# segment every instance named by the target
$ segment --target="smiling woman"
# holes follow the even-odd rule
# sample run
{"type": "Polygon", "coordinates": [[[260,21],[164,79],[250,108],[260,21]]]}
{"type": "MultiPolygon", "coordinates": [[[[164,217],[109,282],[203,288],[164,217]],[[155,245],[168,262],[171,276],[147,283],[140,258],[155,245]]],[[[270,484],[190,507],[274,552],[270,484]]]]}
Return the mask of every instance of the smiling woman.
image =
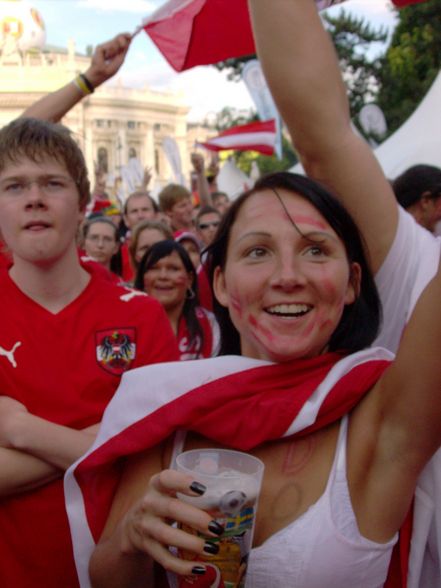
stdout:
{"type": "Polygon", "coordinates": [[[170,239],[160,241],[152,245],[142,258],[139,264],[134,287],[144,291],[156,299],[163,305],[177,339],[180,353],[180,358],[185,360],[210,357],[216,354],[218,345],[218,326],[211,312],[204,309],[199,305],[198,289],[195,268],[185,248],[179,242],[170,239]]]}
{"type": "MultiPolygon", "coordinates": [[[[225,216],[214,242],[207,250],[216,295],[214,309],[222,332],[221,353],[243,353],[243,343],[254,349],[252,356],[258,351],[254,348],[264,345],[263,356],[276,361],[284,361],[274,347],[272,353],[266,345],[285,347],[289,341],[294,346],[296,333],[303,346],[299,356],[308,356],[326,349],[356,351],[369,345],[375,337],[380,319],[380,306],[374,282],[368,267],[357,228],[342,206],[321,187],[306,178],[287,173],[280,173],[260,179],[253,189],[239,197],[225,216]],[[246,327],[248,344],[243,340],[246,327]],[[308,340],[314,345],[310,350],[308,340]]],[[[283,354],[289,360],[292,352],[287,347],[283,354]]]]}

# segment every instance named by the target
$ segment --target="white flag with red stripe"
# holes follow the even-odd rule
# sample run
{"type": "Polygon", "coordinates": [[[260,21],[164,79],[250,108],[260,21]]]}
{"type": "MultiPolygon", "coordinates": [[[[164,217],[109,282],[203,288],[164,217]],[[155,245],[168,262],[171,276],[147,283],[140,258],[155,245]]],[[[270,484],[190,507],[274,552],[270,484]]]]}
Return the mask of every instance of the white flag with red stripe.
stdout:
{"type": "MultiPolygon", "coordinates": [[[[172,67],[178,72],[200,65],[212,64],[231,58],[254,54],[255,50],[247,0],[169,0],[144,21],[142,26],[172,67]]],[[[317,9],[322,10],[347,0],[316,0],[317,9]]],[[[391,0],[399,8],[407,5],[425,1],[426,0],[391,0]]]]}
{"type": "Polygon", "coordinates": [[[212,151],[233,150],[245,151],[250,150],[256,151],[265,155],[272,155],[274,154],[277,135],[275,119],[266,121],[261,121],[233,127],[221,133],[217,136],[205,142],[197,143],[200,146],[212,151]]]}

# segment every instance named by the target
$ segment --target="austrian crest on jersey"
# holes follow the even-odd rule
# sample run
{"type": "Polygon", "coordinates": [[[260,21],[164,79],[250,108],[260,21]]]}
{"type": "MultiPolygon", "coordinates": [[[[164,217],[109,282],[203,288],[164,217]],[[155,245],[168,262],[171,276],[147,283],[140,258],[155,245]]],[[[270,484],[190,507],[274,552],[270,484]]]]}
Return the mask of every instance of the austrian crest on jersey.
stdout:
{"type": "Polygon", "coordinates": [[[99,365],[111,374],[119,376],[130,367],[136,356],[136,332],[134,328],[116,328],[99,331],[95,334],[96,346],[96,357],[99,365]]]}

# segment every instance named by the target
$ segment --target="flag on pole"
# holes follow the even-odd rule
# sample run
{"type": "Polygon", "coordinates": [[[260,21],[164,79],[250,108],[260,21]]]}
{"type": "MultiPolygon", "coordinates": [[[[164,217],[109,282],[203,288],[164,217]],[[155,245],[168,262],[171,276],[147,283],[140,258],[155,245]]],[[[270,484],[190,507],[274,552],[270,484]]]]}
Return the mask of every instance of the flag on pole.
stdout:
{"type": "MultiPolygon", "coordinates": [[[[179,72],[200,65],[212,64],[232,58],[256,53],[248,9],[247,0],[177,0],[169,0],[144,21],[142,26],[172,67],[179,72]]],[[[321,10],[347,0],[316,0],[317,9],[321,10]]],[[[401,7],[426,0],[392,0],[397,7],[401,7]]]]}
{"type": "Polygon", "coordinates": [[[233,150],[245,151],[250,150],[256,151],[265,155],[274,155],[277,134],[275,120],[269,120],[256,122],[244,125],[235,126],[221,133],[217,136],[205,142],[197,143],[200,146],[212,151],[233,150]]]}

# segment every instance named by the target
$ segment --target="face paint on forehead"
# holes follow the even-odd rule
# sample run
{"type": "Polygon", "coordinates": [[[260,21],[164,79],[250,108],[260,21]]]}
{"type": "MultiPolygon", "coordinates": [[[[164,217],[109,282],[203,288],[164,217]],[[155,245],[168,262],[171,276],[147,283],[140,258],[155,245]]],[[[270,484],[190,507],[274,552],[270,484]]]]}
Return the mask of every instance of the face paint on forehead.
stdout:
{"type": "Polygon", "coordinates": [[[300,215],[296,216],[296,221],[293,219],[281,197],[277,190],[275,188],[271,188],[275,195],[279,201],[284,212],[289,221],[300,236],[305,236],[296,223],[306,223],[316,227],[321,230],[325,230],[328,229],[327,225],[317,220],[304,215],[300,215]]]}

